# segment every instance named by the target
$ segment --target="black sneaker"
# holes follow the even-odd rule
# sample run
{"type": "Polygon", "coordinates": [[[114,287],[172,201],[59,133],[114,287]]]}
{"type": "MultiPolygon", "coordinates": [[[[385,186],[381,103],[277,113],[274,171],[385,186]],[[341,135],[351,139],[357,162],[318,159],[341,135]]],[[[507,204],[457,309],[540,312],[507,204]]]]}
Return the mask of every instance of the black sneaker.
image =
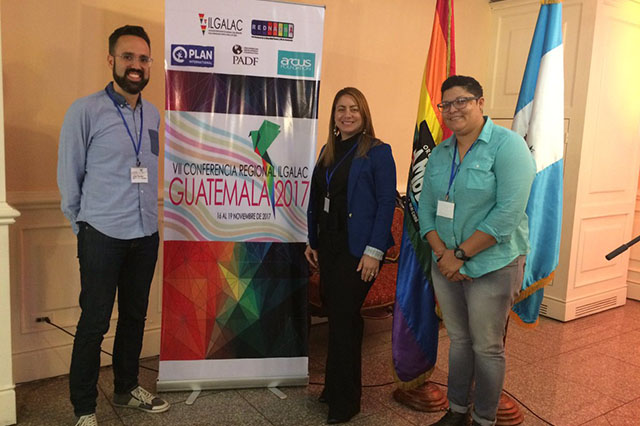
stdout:
{"type": "Polygon", "coordinates": [[[160,413],[169,410],[169,403],[162,399],[152,394],[143,388],[139,386],[127,394],[114,394],[113,398],[113,402],[115,406],[127,408],[134,408],[151,413],[160,413]]]}
{"type": "Polygon", "coordinates": [[[449,409],[445,415],[437,422],[432,424],[431,426],[468,426],[468,413],[460,413],[454,412],[449,409]]]}

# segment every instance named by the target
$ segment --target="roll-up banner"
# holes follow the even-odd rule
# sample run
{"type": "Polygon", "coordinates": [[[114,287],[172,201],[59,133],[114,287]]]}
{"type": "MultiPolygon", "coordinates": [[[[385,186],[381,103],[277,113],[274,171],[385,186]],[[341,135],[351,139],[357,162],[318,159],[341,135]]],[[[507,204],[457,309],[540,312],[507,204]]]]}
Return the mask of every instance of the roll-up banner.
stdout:
{"type": "Polygon", "coordinates": [[[166,128],[164,170],[164,257],[162,331],[158,385],[160,391],[288,385],[302,385],[308,383],[307,322],[307,290],[308,272],[303,253],[306,240],[306,210],[316,150],[318,100],[324,16],[324,7],[258,0],[166,0],[165,40],[166,128]]]}

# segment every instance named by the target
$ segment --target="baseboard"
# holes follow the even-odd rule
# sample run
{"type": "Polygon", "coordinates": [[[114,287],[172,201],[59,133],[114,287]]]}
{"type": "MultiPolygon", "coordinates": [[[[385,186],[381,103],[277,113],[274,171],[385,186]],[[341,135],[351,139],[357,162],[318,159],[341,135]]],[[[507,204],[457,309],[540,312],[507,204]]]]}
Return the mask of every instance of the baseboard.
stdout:
{"type": "Polygon", "coordinates": [[[627,297],[627,286],[621,288],[609,290],[595,295],[578,299],[565,301],[552,298],[545,296],[543,299],[540,310],[540,314],[544,316],[565,322],[600,312],[609,309],[624,305],[627,297]]]}
{"type": "MultiPolygon", "coordinates": [[[[68,374],[71,358],[72,344],[54,347],[23,353],[13,355],[13,363],[14,379],[15,383],[21,383],[68,374]]],[[[159,354],[161,332],[159,327],[145,332],[141,358],[156,356],[159,354]]],[[[102,349],[108,352],[112,352],[114,337],[112,336],[104,339],[102,349]]],[[[103,353],[101,356],[101,366],[107,366],[112,364],[111,357],[103,353]]]]}
{"type": "Polygon", "coordinates": [[[638,283],[627,281],[627,297],[628,299],[639,300],[640,302],[640,283],[638,283]]]}
{"type": "Polygon", "coordinates": [[[12,388],[8,389],[0,390],[0,426],[13,425],[17,423],[16,408],[16,401],[15,390],[12,388]]]}

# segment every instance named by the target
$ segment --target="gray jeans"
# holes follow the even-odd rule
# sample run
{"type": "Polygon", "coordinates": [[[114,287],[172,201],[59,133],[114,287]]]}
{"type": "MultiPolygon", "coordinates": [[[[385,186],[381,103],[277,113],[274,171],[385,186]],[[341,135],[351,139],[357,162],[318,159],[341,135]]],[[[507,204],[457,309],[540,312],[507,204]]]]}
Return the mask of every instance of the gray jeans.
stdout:
{"type": "Polygon", "coordinates": [[[509,312],[521,288],[524,266],[525,256],[520,256],[511,263],[500,269],[469,281],[452,282],[446,279],[440,272],[436,263],[432,264],[432,276],[435,293],[443,315],[443,319],[450,339],[448,389],[448,399],[453,412],[466,412],[470,404],[469,395],[475,381],[472,418],[483,426],[489,426],[495,424],[497,410],[505,375],[504,335],[509,312]]]}

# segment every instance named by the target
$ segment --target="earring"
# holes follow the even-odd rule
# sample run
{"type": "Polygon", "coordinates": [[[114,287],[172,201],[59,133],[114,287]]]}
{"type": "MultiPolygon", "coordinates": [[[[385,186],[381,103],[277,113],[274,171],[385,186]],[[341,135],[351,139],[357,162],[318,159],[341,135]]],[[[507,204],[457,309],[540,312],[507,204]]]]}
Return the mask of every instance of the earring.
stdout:
{"type": "Polygon", "coordinates": [[[338,137],[340,135],[340,131],[338,127],[336,126],[335,125],[333,132],[335,137],[338,137]]]}
{"type": "Polygon", "coordinates": [[[365,135],[366,135],[366,129],[363,129],[362,134],[365,135]]]}

